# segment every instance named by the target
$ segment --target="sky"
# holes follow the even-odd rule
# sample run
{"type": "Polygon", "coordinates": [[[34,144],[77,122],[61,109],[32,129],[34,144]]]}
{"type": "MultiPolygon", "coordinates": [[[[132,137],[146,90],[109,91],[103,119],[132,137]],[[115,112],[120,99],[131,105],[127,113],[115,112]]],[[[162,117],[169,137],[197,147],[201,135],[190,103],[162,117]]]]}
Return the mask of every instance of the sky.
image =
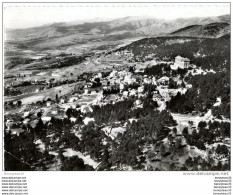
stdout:
{"type": "Polygon", "coordinates": [[[58,22],[68,22],[82,20],[88,20],[96,18],[101,18],[112,19],[119,18],[127,16],[151,16],[160,19],[167,19],[169,20],[179,18],[198,17],[217,16],[226,14],[230,14],[230,3],[148,3],[150,4],[142,3],[105,3],[101,4],[95,3],[90,4],[86,3],[85,4],[71,3],[53,3],[45,3],[41,4],[37,3],[5,3],[3,6],[3,22],[4,28],[26,28],[44,25],[46,24],[58,22]]]}

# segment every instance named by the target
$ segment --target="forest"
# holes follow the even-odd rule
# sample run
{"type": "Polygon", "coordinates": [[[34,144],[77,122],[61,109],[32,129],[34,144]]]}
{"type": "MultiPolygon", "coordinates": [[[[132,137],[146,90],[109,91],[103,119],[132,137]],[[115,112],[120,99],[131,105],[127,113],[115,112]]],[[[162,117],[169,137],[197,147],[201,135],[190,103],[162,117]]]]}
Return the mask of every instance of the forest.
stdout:
{"type": "Polygon", "coordinates": [[[167,102],[168,110],[169,108],[172,112],[185,113],[191,113],[192,111],[205,112],[212,108],[212,114],[220,119],[222,115],[223,116],[229,118],[230,118],[230,76],[229,72],[219,72],[215,73],[209,73],[205,75],[199,75],[191,76],[184,79],[189,83],[192,84],[192,88],[188,89],[186,93],[182,95],[178,92],[177,96],[172,97],[170,102],[167,102]],[[216,101],[217,97],[221,97],[221,102],[220,106],[216,107],[213,106],[216,101]]]}
{"type": "Polygon", "coordinates": [[[160,60],[174,61],[175,57],[179,55],[190,59],[192,63],[203,69],[210,69],[222,71],[224,70],[226,71],[230,69],[230,35],[225,35],[216,39],[208,38],[203,38],[181,37],[165,37],[147,38],[134,42],[129,45],[120,48],[116,51],[122,51],[126,50],[131,51],[134,57],[134,61],[145,61],[145,57],[149,55],[154,55],[154,58],[158,58],[160,60]]]}

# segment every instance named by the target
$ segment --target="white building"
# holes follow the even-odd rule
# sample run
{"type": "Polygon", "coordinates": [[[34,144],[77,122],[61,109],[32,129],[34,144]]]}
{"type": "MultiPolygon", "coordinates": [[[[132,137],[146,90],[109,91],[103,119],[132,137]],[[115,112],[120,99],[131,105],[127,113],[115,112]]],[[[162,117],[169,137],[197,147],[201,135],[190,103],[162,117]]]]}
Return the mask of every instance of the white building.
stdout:
{"type": "Polygon", "coordinates": [[[71,117],[70,120],[72,122],[76,122],[77,118],[71,117]]]}
{"type": "Polygon", "coordinates": [[[47,122],[51,120],[51,117],[46,116],[41,118],[43,122],[47,122]]]}
{"type": "Polygon", "coordinates": [[[143,93],[144,89],[144,86],[140,86],[142,87],[138,87],[138,93],[143,93]]]}
{"type": "Polygon", "coordinates": [[[174,65],[172,65],[170,66],[172,70],[177,70],[178,68],[183,69],[185,69],[189,67],[190,63],[190,59],[181,57],[182,56],[178,56],[175,58],[175,62],[174,65]]]}
{"type": "Polygon", "coordinates": [[[51,106],[52,102],[51,101],[47,101],[49,102],[46,102],[46,106],[48,107],[51,106]]]}
{"type": "Polygon", "coordinates": [[[71,97],[69,100],[70,103],[77,101],[79,99],[76,97],[71,97]]]}
{"type": "Polygon", "coordinates": [[[97,75],[97,78],[102,78],[102,73],[97,73],[96,77],[97,75]]]}
{"type": "Polygon", "coordinates": [[[109,78],[111,78],[116,77],[118,74],[118,72],[114,70],[110,73],[109,78]]]}
{"type": "Polygon", "coordinates": [[[130,94],[128,95],[132,96],[136,95],[137,91],[138,90],[133,89],[131,91],[130,89],[130,94]]]}
{"type": "Polygon", "coordinates": [[[13,124],[13,120],[7,120],[6,124],[7,128],[7,130],[10,130],[13,124]]]}
{"type": "Polygon", "coordinates": [[[144,78],[143,82],[147,84],[150,84],[151,82],[152,81],[148,78],[144,78]]]}
{"type": "Polygon", "coordinates": [[[30,112],[29,111],[25,112],[24,113],[24,117],[30,116],[29,115],[30,112]]]}
{"type": "Polygon", "coordinates": [[[94,121],[96,120],[93,118],[86,117],[83,121],[86,126],[89,122],[94,121]]]}
{"type": "Polygon", "coordinates": [[[88,89],[84,89],[84,94],[88,94],[89,90],[88,89]]]}
{"type": "Polygon", "coordinates": [[[129,92],[128,91],[124,91],[123,93],[123,97],[128,97],[129,92]]]}
{"type": "Polygon", "coordinates": [[[123,90],[124,88],[124,84],[122,83],[120,83],[120,90],[123,90]]]}
{"type": "Polygon", "coordinates": [[[133,76],[129,74],[130,75],[126,75],[124,78],[124,83],[131,84],[135,82],[135,79],[131,77],[133,76]]]}
{"type": "Polygon", "coordinates": [[[135,103],[136,106],[138,106],[142,104],[142,101],[140,100],[136,100],[135,103]]]}

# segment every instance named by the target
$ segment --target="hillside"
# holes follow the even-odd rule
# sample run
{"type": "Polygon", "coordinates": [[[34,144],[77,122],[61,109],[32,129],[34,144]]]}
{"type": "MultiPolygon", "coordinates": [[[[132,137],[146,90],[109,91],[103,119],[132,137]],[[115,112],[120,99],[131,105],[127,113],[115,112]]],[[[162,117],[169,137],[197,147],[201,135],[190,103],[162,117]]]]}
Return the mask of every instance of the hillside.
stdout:
{"type": "Polygon", "coordinates": [[[157,58],[161,60],[173,60],[177,55],[185,56],[191,59],[191,62],[195,64],[200,65],[204,68],[209,69],[219,70],[222,68],[229,68],[230,56],[230,35],[225,35],[215,39],[210,38],[192,37],[183,37],[179,36],[165,37],[147,38],[136,41],[124,47],[119,48],[116,52],[120,52],[129,51],[132,53],[132,61],[139,62],[145,62],[149,58],[153,59],[157,58]]]}
{"type": "Polygon", "coordinates": [[[193,25],[185,27],[171,33],[170,33],[171,35],[180,36],[185,36],[202,37],[219,37],[230,33],[230,25],[227,23],[221,23],[215,22],[217,23],[212,23],[205,25],[193,25]]]}

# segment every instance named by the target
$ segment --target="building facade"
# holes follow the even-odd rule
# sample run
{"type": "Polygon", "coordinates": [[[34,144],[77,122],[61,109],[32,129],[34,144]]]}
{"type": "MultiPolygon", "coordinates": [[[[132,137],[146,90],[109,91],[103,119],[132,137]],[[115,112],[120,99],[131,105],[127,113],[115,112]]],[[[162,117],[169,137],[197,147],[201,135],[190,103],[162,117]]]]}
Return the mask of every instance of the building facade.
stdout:
{"type": "Polygon", "coordinates": [[[182,56],[177,56],[176,58],[175,56],[175,61],[174,65],[171,65],[171,69],[176,70],[179,68],[181,69],[185,69],[189,67],[190,65],[190,59],[181,57],[182,56]]]}

